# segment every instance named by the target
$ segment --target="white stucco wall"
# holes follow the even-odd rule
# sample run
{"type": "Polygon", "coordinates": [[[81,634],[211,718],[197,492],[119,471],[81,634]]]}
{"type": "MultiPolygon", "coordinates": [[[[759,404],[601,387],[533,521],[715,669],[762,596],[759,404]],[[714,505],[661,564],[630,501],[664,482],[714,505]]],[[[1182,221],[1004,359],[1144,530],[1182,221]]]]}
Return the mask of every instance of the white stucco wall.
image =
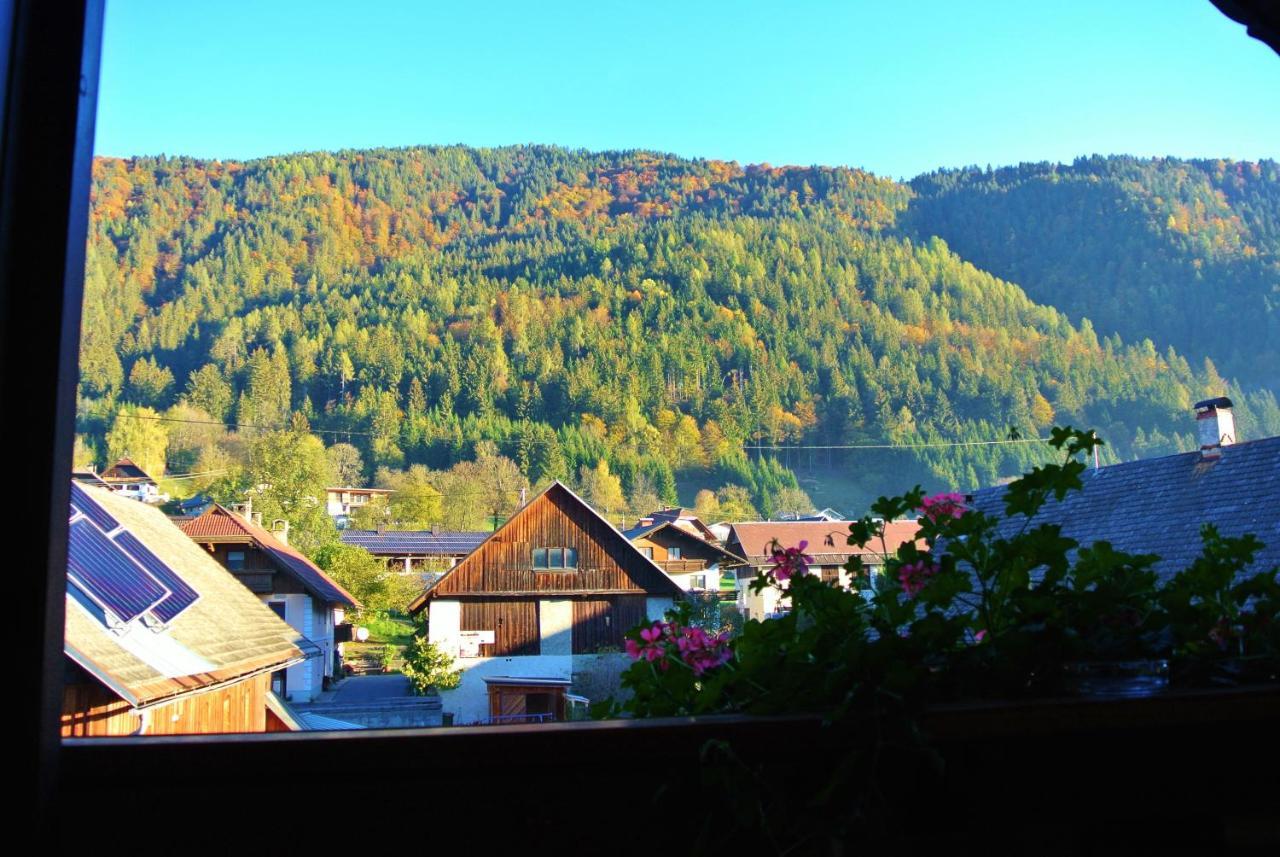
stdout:
{"type": "Polygon", "coordinates": [[[572,655],[573,619],[573,602],[565,599],[539,600],[540,650],[541,656],[553,656],[572,655]]]}
{"type": "Polygon", "coordinates": [[[285,621],[298,632],[320,648],[322,653],[286,669],[287,695],[288,700],[303,702],[314,701],[322,691],[324,678],[333,674],[334,640],[335,611],[324,603],[316,601],[308,594],[265,594],[260,596],[264,603],[285,602],[285,621]]]}
{"type": "MultiPolygon", "coordinates": [[[[460,602],[437,599],[429,603],[429,640],[455,656],[455,666],[464,670],[460,687],[440,693],[444,712],[453,712],[455,724],[483,722],[489,717],[488,688],[484,678],[498,676],[572,679],[576,671],[588,670],[602,675],[601,659],[610,657],[621,662],[604,671],[607,678],[620,671],[629,661],[623,656],[572,655],[573,601],[566,599],[544,599],[539,601],[540,654],[536,656],[488,657],[467,658],[457,657],[459,649],[460,602]]],[[[673,604],[672,598],[650,598],[646,601],[647,615],[652,619],[660,618],[673,604]]],[[[597,684],[608,684],[602,678],[597,684]]]]}
{"type": "Polygon", "coordinates": [[[434,599],[429,602],[428,611],[428,640],[446,652],[456,653],[459,645],[461,606],[458,600],[434,599]]]}
{"type": "Polygon", "coordinates": [[[751,588],[751,578],[737,580],[737,598],[739,609],[744,610],[748,620],[763,620],[773,613],[778,611],[781,600],[781,592],[775,587],[766,588],[759,593],[753,592],[751,588]]]}
{"type": "MultiPolygon", "coordinates": [[[[781,590],[775,587],[768,588],[757,594],[751,591],[752,578],[738,578],[736,586],[738,607],[748,611],[747,616],[749,620],[761,620],[783,608],[789,607],[789,603],[783,601],[781,590]]],[[[838,574],[841,587],[849,588],[853,577],[841,567],[838,574]]],[[[821,574],[821,568],[814,568],[812,573],[821,574]]],[[[875,566],[875,574],[880,575],[880,566],[875,566]]]]}
{"type": "Polygon", "coordinates": [[[489,717],[488,692],[484,677],[502,676],[571,679],[573,670],[573,655],[552,655],[478,658],[458,658],[454,665],[464,670],[460,687],[440,693],[444,712],[453,712],[455,724],[482,722],[489,717]]]}

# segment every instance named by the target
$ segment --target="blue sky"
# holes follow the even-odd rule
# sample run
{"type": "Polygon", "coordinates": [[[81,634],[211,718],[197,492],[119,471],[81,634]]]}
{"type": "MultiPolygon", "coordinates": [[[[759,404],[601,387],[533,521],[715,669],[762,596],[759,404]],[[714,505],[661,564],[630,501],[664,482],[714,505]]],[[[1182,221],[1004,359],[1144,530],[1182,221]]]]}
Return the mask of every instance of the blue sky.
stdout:
{"type": "Polygon", "coordinates": [[[1280,157],[1280,58],[1204,0],[1130,0],[1039,2],[897,0],[828,2],[609,2],[505,2],[222,0],[214,2],[108,0],[96,146],[105,155],[167,154],[239,159],[304,150],[456,143],[485,146],[531,142],[597,149],[644,148],[751,163],[848,165],[903,178],[941,166],[1067,159],[1092,153],[1247,158],[1280,157]]]}

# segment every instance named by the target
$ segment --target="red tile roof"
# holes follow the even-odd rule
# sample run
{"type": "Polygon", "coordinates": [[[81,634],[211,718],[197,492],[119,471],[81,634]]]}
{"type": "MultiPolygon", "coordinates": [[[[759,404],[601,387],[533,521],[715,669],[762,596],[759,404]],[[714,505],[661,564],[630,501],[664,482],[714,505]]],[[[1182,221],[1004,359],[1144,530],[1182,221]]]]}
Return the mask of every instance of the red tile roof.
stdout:
{"type": "Polygon", "coordinates": [[[816,556],[880,555],[886,546],[889,553],[894,553],[901,544],[915,539],[919,527],[916,521],[890,521],[885,527],[885,547],[875,542],[863,548],[847,544],[850,522],[785,522],[749,522],[732,524],[728,545],[731,550],[737,548],[750,562],[757,563],[770,554],[771,541],[776,540],[783,548],[797,546],[802,540],[807,542],[806,553],[816,556]]]}
{"type": "Polygon", "coordinates": [[[278,567],[297,578],[305,587],[322,600],[358,608],[362,606],[359,601],[298,550],[282,542],[269,532],[219,505],[215,504],[198,517],[177,523],[183,532],[195,541],[210,539],[221,542],[252,543],[271,557],[278,567]]]}

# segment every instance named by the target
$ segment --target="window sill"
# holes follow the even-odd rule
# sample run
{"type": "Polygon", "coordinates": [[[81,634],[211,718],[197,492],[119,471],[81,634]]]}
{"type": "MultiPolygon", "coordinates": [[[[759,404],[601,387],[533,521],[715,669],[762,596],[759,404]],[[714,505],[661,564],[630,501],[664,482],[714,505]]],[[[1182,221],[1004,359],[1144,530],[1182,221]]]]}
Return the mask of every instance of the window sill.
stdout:
{"type": "MultiPolygon", "coordinates": [[[[403,820],[418,817],[430,802],[447,794],[450,824],[464,820],[502,828],[503,842],[572,831],[579,836],[613,836],[624,827],[637,847],[668,846],[696,834],[701,816],[661,811],[662,824],[649,824],[657,793],[686,807],[706,804],[698,752],[711,739],[727,740],[742,758],[815,782],[827,774],[843,740],[816,717],[718,717],[327,733],[66,740],[61,751],[63,806],[78,808],[76,823],[63,829],[72,839],[96,827],[80,821],[83,811],[104,824],[146,807],[150,826],[159,823],[165,835],[181,836],[192,805],[205,817],[233,818],[251,806],[273,806],[297,792],[299,783],[316,783],[353,818],[384,817],[389,838],[420,842],[423,830],[403,820]],[[514,809],[501,799],[503,794],[522,795],[514,809]],[[524,787],[539,782],[536,795],[524,787]]],[[[1223,844],[1232,825],[1272,811],[1280,795],[1280,779],[1255,775],[1280,769],[1280,742],[1274,741],[1274,724],[1280,721],[1280,685],[1224,690],[1182,691],[1141,699],[1063,699],[936,706],[925,713],[921,725],[944,761],[943,808],[923,815],[911,837],[945,836],[947,842],[989,842],[992,805],[1009,837],[1120,827],[1223,844]]]]}

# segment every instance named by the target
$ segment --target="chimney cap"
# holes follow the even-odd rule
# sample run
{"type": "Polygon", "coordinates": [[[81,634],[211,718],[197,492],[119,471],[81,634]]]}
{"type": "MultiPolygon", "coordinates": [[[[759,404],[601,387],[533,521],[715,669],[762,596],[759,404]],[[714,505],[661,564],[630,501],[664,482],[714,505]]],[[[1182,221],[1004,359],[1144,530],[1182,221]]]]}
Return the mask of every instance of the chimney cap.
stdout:
{"type": "Polygon", "coordinates": [[[1207,409],[1232,408],[1233,404],[1229,398],[1224,396],[1215,398],[1198,401],[1194,406],[1197,410],[1202,409],[1207,409]]]}

